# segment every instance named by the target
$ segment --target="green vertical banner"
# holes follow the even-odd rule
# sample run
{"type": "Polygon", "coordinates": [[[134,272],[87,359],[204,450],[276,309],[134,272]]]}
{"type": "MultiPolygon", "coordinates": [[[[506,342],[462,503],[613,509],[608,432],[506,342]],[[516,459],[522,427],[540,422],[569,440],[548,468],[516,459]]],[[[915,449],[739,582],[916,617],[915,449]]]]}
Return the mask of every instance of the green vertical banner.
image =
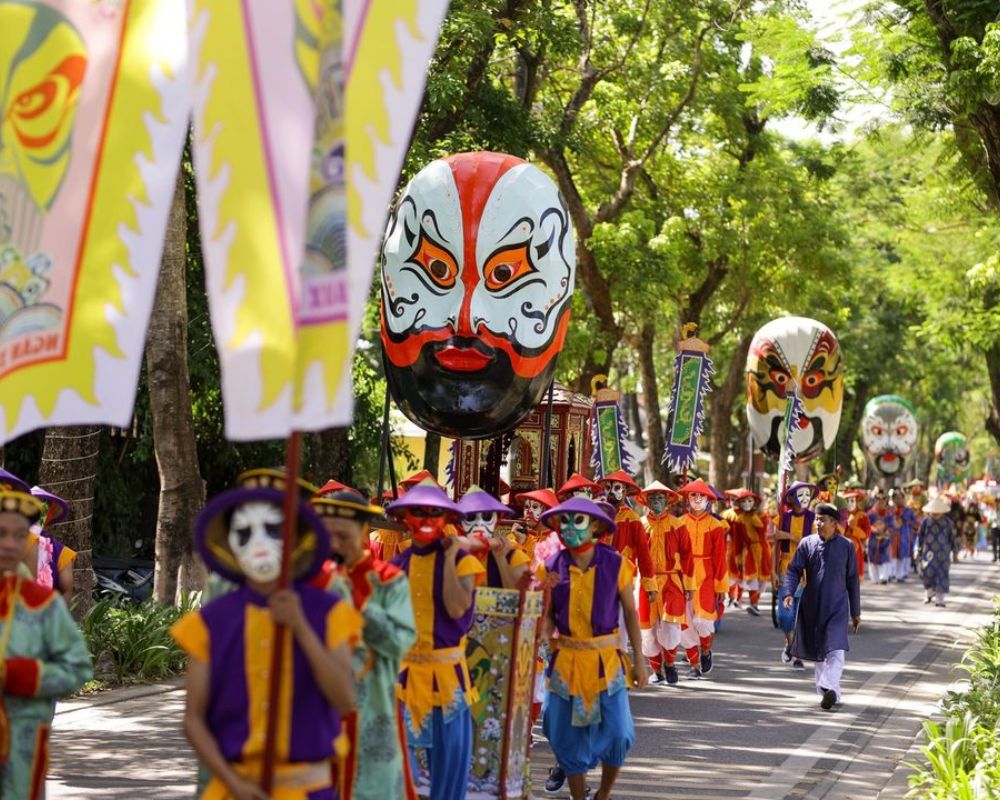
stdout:
{"type": "MultiPolygon", "coordinates": [[[[708,354],[708,344],[694,337],[688,337],[679,343],[675,364],[669,407],[670,424],[665,449],[662,460],[672,472],[682,473],[694,466],[698,449],[697,440],[704,427],[704,397],[711,389],[711,377],[714,373],[714,368],[708,354]]],[[[688,325],[683,329],[687,332],[692,330],[692,326],[688,325]]]]}

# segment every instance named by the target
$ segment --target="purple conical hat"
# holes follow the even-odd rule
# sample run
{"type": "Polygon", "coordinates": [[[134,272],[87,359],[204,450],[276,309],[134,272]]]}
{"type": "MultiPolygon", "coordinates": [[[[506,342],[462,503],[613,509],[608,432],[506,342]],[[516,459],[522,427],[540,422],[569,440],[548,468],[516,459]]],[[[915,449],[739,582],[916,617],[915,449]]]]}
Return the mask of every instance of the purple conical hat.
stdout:
{"type": "Polygon", "coordinates": [[[489,493],[474,484],[468,489],[459,502],[457,506],[462,514],[466,516],[476,513],[487,513],[494,512],[502,516],[513,516],[514,512],[489,493]]]}
{"type": "Polygon", "coordinates": [[[435,483],[428,479],[409,489],[404,495],[393,502],[386,508],[386,512],[392,514],[412,507],[424,507],[439,508],[455,516],[461,516],[462,512],[458,505],[451,501],[443,490],[435,483]]]}
{"type": "Polygon", "coordinates": [[[580,497],[574,497],[544,512],[540,517],[540,521],[547,526],[555,530],[555,518],[564,513],[577,513],[586,514],[601,522],[604,532],[613,532],[617,526],[614,521],[596,502],[580,497]]]}
{"type": "Polygon", "coordinates": [[[11,490],[27,494],[31,494],[27,483],[12,473],[0,467],[0,486],[9,486],[11,490]]]}
{"type": "MultiPolygon", "coordinates": [[[[229,545],[229,522],[233,511],[239,506],[253,502],[267,502],[282,508],[284,492],[273,488],[232,488],[212,498],[198,516],[195,526],[195,541],[201,555],[209,568],[226,579],[239,583],[244,581],[245,577],[229,545]]],[[[329,551],[329,536],[321,519],[305,501],[300,500],[298,507],[298,535],[291,557],[291,577],[296,582],[307,581],[318,573],[329,551]]]]}
{"type": "Polygon", "coordinates": [[[782,499],[783,504],[790,504],[792,499],[798,490],[804,488],[808,488],[811,492],[811,496],[810,500],[815,499],[818,493],[818,487],[814,484],[799,481],[792,484],[786,491],[782,499]]]}
{"type": "Polygon", "coordinates": [[[31,494],[46,504],[46,516],[44,520],[43,526],[47,527],[56,523],[64,519],[68,516],[70,508],[69,503],[62,498],[49,492],[39,486],[35,486],[30,489],[31,494]]]}

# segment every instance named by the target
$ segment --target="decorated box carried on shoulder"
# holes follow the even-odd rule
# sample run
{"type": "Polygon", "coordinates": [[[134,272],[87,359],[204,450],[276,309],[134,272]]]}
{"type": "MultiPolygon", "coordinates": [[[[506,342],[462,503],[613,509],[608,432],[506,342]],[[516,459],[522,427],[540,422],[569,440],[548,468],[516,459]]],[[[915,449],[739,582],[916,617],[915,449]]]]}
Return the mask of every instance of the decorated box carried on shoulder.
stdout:
{"type": "Polygon", "coordinates": [[[712,361],[708,356],[709,344],[692,335],[698,326],[692,323],[684,326],[682,330],[682,339],[678,342],[674,368],[674,375],[669,404],[669,424],[663,460],[672,472],[681,473],[694,466],[698,447],[697,438],[701,433],[705,422],[704,397],[711,389],[711,378],[714,373],[712,361]]]}
{"type": "Polygon", "coordinates": [[[556,184],[537,167],[511,155],[473,151],[428,163],[407,185],[390,218],[382,249],[381,334],[388,387],[402,412],[423,429],[453,438],[475,439],[493,437],[512,429],[537,405],[550,384],[568,327],[575,276],[575,238],[568,211],[556,184]]]}
{"type": "Polygon", "coordinates": [[[536,662],[536,634],[542,613],[543,593],[535,591],[521,592],[514,590],[484,587],[476,590],[474,623],[467,637],[466,654],[471,676],[480,698],[472,707],[474,730],[473,759],[466,796],[467,800],[491,800],[495,798],[527,798],[530,793],[530,765],[528,759],[530,732],[530,714],[536,662]]]}

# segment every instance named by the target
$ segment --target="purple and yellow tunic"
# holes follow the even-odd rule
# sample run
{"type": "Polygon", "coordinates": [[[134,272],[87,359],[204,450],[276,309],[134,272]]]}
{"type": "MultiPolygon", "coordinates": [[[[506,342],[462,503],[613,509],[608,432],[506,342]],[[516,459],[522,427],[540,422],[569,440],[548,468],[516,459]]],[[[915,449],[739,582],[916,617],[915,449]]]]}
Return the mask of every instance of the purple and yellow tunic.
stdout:
{"type": "Polygon", "coordinates": [[[606,691],[612,695],[625,688],[630,669],[627,657],[619,648],[620,591],[631,589],[634,573],[630,562],[610,546],[597,544],[591,562],[584,571],[575,565],[568,549],[553,556],[540,571],[539,580],[543,582],[549,574],[557,579],[551,590],[551,605],[558,637],[553,640],[547,675],[549,690],[573,704],[572,726],[579,727],[601,722],[600,693],[606,691]]]}
{"type": "Polygon", "coordinates": [[[813,525],[815,514],[811,509],[795,510],[787,506],[782,509],[780,516],[779,529],[783,532],[791,534],[792,540],[783,539],[776,542],[778,563],[777,567],[778,577],[781,578],[787,570],[797,549],[799,543],[804,537],[812,534],[813,525]]]}
{"type": "MultiPolygon", "coordinates": [[[[224,757],[245,776],[256,780],[263,762],[274,626],[266,598],[244,585],[181,618],[170,630],[174,638],[190,657],[210,666],[210,691],[206,720],[224,757]]],[[[330,760],[335,754],[334,742],[340,733],[340,718],[320,689],[304,652],[289,634],[285,639],[285,668],[282,673],[278,719],[275,798],[332,798],[330,760]]],[[[304,614],[312,629],[330,649],[359,640],[361,619],[351,605],[337,596],[310,586],[296,585],[304,614]]],[[[202,798],[222,798],[228,796],[219,779],[212,778],[202,798]]]]}
{"type": "MultiPolygon", "coordinates": [[[[441,708],[446,720],[456,711],[475,702],[476,696],[465,657],[466,637],[472,623],[474,604],[459,618],[451,617],[444,606],[443,589],[445,559],[452,557],[445,552],[440,539],[429,545],[421,546],[414,543],[391,562],[407,573],[417,632],[417,641],[403,659],[400,672],[398,693],[409,714],[408,723],[412,734],[418,735],[429,720],[433,708],[441,708]]],[[[478,558],[461,550],[456,557],[456,573],[459,577],[476,576],[486,572],[478,558]]]]}

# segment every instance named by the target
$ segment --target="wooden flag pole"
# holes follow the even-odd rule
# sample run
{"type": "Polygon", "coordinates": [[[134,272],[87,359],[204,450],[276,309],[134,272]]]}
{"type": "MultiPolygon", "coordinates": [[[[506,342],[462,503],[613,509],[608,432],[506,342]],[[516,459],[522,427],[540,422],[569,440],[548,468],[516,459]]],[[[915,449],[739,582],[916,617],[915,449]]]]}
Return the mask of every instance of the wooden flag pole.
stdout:
{"type": "MultiPolygon", "coordinates": [[[[298,521],[299,477],[301,454],[301,432],[293,430],[287,441],[285,470],[286,482],[283,504],[283,518],[281,567],[278,583],[279,590],[288,588],[290,584],[291,554],[295,544],[298,521]]],[[[288,632],[284,625],[275,625],[272,647],[265,744],[260,787],[270,796],[273,785],[277,745],[278,711],[282,673],[285,666],[283,656],[288,632]]]]}

